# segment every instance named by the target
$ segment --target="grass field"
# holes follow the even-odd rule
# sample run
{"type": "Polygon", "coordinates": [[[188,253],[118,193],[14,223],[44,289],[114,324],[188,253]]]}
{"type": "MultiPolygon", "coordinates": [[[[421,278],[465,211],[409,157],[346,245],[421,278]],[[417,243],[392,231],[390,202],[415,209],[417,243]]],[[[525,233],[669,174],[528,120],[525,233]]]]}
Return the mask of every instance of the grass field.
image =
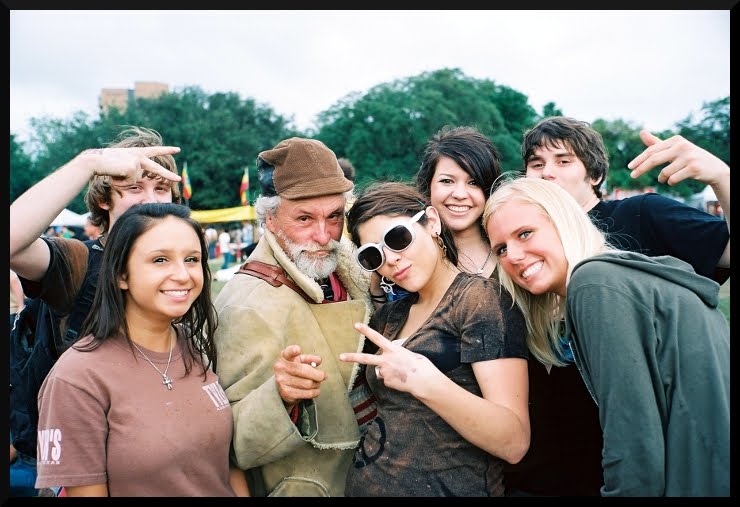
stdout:
{"type": "MultiPolygon", "coordinates": [[[[726,317],[729,324],[730,320],[730,278],[720,287],[720,308],[726,317]]],[[[219,282],[214,279],[212,283],[212,296],[215,298],[222,288],[225,282],[219,282]]],[[[219,270],[222,263],[221,259],[209,260],[210,267],[215,279],[215,273],[219,270]]]]}
{"type": "Polygon", "coordinates": [[[209,260],[209,265],[211,270],[212,276],[212,283],[211,294],[214,299],[226,283],[215,280],[215,274],[220,268],[222,264],[222,258],[217,259],[209,260]]]}

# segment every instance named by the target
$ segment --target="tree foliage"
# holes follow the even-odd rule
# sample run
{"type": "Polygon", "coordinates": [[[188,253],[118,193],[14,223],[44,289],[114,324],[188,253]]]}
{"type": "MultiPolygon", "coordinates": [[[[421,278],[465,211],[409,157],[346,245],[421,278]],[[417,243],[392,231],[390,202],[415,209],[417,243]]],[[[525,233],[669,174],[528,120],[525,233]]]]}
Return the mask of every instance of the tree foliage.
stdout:
{"type": "Polygon", "coordinates": [[[127,109],[122,118],[126,123],[150,126],[163,134],[165,143],[181,147],[181,152],[176,157],[180,171],[186,160],[194,196],[189,204],[193,209],[213,209],[240,205],[239,189],[245,166],[252,168],[256,179],[255,159],[258,153],[275,145],[283,138],[300,134],[288,126],[286,118],[276,114],[268,105],[259,104],[252,99],[241,99],[237,93],[217,93],[209,95],[197,87],[188,87],[177,93],[167,94],[157,100],[138,99],[132,108],[127,109]]]}
{"type": "Polygon", "coordinates": [[[423,148],[429,137],[445,125],[467,125],[476,127],[492,139],[502,153],[503,167],[508,170],[520,167],[519,145],[522,132],[535,118],[536,112],[527,102],[526,96],[505,86],[500,86],[489,80],[478,80],[467,77],[458,69],[442,69],[375,86],[363,95],[353,93],[340,100],[330,108],[318,115],[318,138],[334,149],[338,156],[349,158],[357,169],[356,181],[359,187],[371,181],[382,179],[410,181],[420,165],[423,148]]]}
{"type": "MultiPolygon", "coordinates": [[[[643,127],[629,124],[621,120],[610,121],[596,120],[591,126],[601,134],[608,151],[610,164],[606,189],[611,192],[614,188],[631,189],[638,189],[646,187],[654,187],[658,193],[671,194],[686,198],[703,190],[704,184],[695,180],[685,180],[676,185],[672,186],[658,182],[658,175],[664,164],[635,179],[631,178],[627,164],[646,148],[640,139],[639,134],[643,127]]],[[[697,145],[705,149],[730,165],[730,157],[729,130],[730,126],[729,97],[704,104],[695,122],[691,113],[676,125],[677,131],[652,132],[660,138],[665,140],[674,135],[680,135],[697,145]]]]}
{"type": "MultiPolygon", "coordinates": [[[[68,119],[36,118],[31,121],[33,133],[28,144],[20,144],[11,132],[10,139],[10,192],[11,202],[32,185],[86,149],[108,145],[126,125],[138,125],[160,131],[166,144],[180,146],[181,152],[175,157],[180,171],[186,161],[193,192],[190,206],[195,209],[213,209],[240,205],[239,189],[245,166],[250,170],[250,203],[258,194],[255,160],[258,153],[291,136],[315,137],[326,143],[338,156],[350,159],[357,170],[357,187],[379,179],[411,181],[420,164],[423,148],[430,136],[446,125],[476,127],[500,149],[504,171],[517,170],[522,168],[520,148],[523,132],[544,117],[564,114],[553,102],[547,102],[540,115],[530,106],[527,95],[487,79],[473,79],[454,68],[433,71],[377,85],[365,93],[350,93],[317,116],[317,131],[302,132],[294,127],[291,120],[276,114],[270,106],[232,92],[208,94],[198,87],[188,87],[151,99],[137,99],[123,112],[113,109],[93,120],[80,111],[68,119]]],[[[701,190],[704,185],[688,180],[674,187],[657,184],[657,169],[635,180],[630,177],[626,165],[646,148],[639,139],[640,126],[630,124],[620,119],[612,121],[597,119],[591,125],[603,136],[610,158],[610,169],[606,185],[609,192],[618,187],[627,189],[655,186],[659,192],[686,196],[701,190]]],[[[691,114],[676,125],[676,131],[654,133],[663,139],[679,134],[716,155],[729,164],[729,97],[705,104],[696,120],[691,114]]],[[[79,213],[86,211],[81,193],[68,207],[79,213]]]]}
{"type": "Polygon", "coordinates": [[[14,200],[37,181],[41,178],[33,173],[34,168],[30,156],[26,153],[22,144],[18,142],[15,135],[11,133],[9,139],[9,160],[12,171],[9,175],[9,181],[10,203],[14,200]]]}
{"type": "MultiPolygon", "coordinates": [[[[179,91],[162,95],[156,99],[137,99],[122,112],[114,108],[92,121],[83,113],[78,113],[69,121],[45,118],[33,120],[34,134],[32,138],[33,145],[38,147],[28,178],[19,178],[16,186],[11,186],[11,201],[33,184],[70,160],[86,148],[109,146],[126,126],[136,125],[149,127],[160,132],[166,145],[180,146],[181,152],[175,156],[180,172],[186,161],[193,191],[193,197],[189,204],[193,209],[213,209],[240,205],[239,187],[245,167],[251,167],[256,182],[255,160],[258,153],[273,146],[283,138],[301,133],[288,126],[287,120],[273,111],[269,106],[258,104],[252,99],[242,100],[236,93],[216,93],[210,96],[197,87],[189,87],[179,91]]],[[[85,212],[84,191],[67,207],[79,213],[85,212]]],[[[23,166],[10,161],[14,172],[23,166]]]]}

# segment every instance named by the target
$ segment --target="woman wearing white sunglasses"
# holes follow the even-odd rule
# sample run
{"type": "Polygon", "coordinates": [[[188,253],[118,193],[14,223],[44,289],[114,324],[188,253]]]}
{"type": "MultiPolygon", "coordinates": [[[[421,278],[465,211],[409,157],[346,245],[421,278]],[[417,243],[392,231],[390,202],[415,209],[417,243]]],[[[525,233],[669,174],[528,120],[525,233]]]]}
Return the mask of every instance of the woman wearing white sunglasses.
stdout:
{"type": "MultiPolygon", "coordinates": [[[[493,190],[494,183],[502,172],[499,151],[488,137],[471,125],[454,127],[447,125],[436,132],[425,144],[420,167],[415,176],[416,187],[435,208],[452,235],[457,246],[458,257],[455,263],[463,271],[490,278],[495,268],[486,232],[480,223],[486,200],[493,190]]],[[[400,286],[381,282],[380,276],[371,276],[371,296],[376,308],[387,301],[399,299],[409,292],[400,286]]]]}
{"type": "Polygon", "coordinates": [[[507,294],[495,281],[457,269],[457,251],[450,232],[441,221],[438,213],[414,187],[397,181],[374,184],[360,195],[348,213],[347,228],[357,248],[356,259],[364,269],[375,272],[411,291],[407,297],[386,303],[374,314],[368,325],[356,324],[355,328],[369,338],[363,353],[341,353],[339,359],[373,366],[362,371],[377,400],[378,413],[361,439],[348,474],[345,495],[352,496],[503,496],[502,469],[504,460],[515,464],[528,451],[529,437],[526,331],[524,319],[507,294]]]}

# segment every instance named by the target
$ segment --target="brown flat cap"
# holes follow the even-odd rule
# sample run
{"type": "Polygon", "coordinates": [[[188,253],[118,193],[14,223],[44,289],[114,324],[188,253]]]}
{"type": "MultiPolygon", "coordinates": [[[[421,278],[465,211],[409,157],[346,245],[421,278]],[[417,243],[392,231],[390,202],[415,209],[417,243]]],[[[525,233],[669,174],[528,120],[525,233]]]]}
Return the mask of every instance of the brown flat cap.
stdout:
{"type": "Polygon", "coordinates": [[[258,156],[275,167],[273,175],[273,183],[277,194],[288,199],[303,199],[343,193],[353,188],[353,183],[344,177],[343,171],[339,165],[335,153],[324,144],[317,140],[294,137],[282,141],[272,149],[261,152],[258,156]]]}

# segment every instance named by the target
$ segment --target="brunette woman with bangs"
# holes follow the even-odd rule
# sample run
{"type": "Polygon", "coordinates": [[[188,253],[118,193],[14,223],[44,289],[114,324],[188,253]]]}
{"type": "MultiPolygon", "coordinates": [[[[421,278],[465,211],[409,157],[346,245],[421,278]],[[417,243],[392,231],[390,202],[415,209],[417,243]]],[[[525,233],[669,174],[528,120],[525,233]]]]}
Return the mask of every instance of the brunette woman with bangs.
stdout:
{"type": "Polygon", "coordinates": [[[377,399],[377,413],[360,442],[346,481],[346,496],[503,496],[502,469],[504,461],[517,463],[528,450],[529,436],[525,327],[522,314],[512,304],[511,298],[495,281],[459,270],[456,244],[436,209],[413,186],[396,182],[375,184],[359,195],[348,213],[348,230],[357,248],[356,259],[365,271],[376,271],[390,283],[400,283],[411,293],[404,298],[384,304],[373,316],[368,325],[357,323],[354,327],[368,338],[364,353],[340,353],[340,359],[372,366],[361,371],[377,399]]]}

